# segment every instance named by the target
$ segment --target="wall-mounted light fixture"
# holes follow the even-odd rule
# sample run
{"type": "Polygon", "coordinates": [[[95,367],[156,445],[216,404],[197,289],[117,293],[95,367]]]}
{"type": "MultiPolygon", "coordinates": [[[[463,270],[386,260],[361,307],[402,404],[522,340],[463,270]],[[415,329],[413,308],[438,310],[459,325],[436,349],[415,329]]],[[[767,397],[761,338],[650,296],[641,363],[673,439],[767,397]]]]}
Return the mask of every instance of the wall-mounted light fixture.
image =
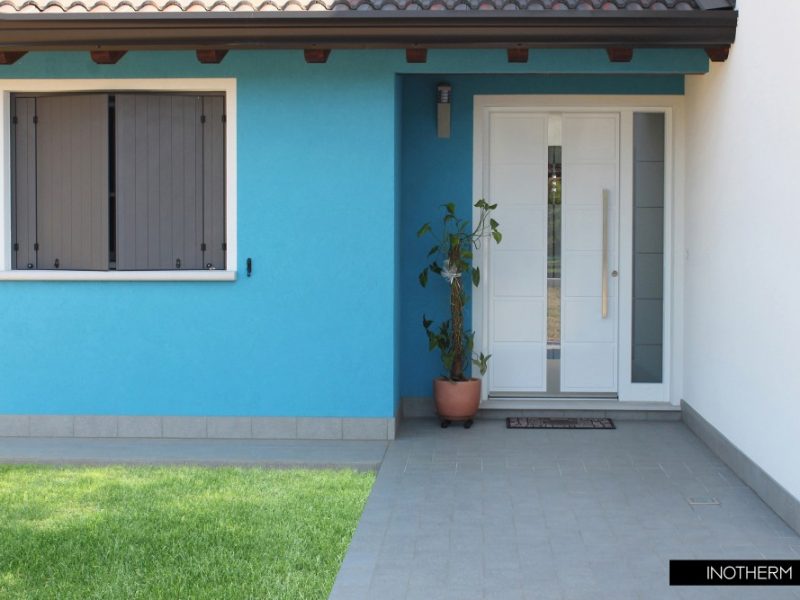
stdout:
{"type": "Polygon", "coordinates": [[[446,83],[442,83],[437,86],[437,138],[450,138],[451,128],[451,103],[452,87],[446,83]]]}

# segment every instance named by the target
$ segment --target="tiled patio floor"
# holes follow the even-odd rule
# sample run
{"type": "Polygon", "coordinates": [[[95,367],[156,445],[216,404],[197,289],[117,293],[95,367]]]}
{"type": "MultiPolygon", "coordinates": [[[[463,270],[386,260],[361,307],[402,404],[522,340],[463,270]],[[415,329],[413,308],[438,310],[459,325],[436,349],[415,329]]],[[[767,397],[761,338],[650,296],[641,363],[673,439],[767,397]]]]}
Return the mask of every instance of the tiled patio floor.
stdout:
{"type": "Polygon", "coordinates": [[[506,430],[502,421],[478,421],[471,431],[455,427],[442,431],[435,420],[406,421],[397,440],[391,444],[332,593],[333,600],[452,599],[589,599],[734,598],[800,598],[799,588],[670,588],[666,582],[669,558],[800,558],[800,538],[680,422],[617,422],[618,430],[506,430]],[[689,506],[688,497],[717,497],[720,506],[689,506]]]}

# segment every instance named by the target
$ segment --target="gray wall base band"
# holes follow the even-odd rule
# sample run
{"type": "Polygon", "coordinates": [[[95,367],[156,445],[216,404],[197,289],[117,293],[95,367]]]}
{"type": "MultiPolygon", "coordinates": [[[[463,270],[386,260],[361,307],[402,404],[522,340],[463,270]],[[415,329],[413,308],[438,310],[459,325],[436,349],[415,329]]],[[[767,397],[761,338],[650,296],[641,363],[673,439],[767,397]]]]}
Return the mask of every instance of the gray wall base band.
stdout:
{"type": "Polygon", "coordinates": [[[126,416],[79,415],[0,415],[0,437],[54,437],[224,439],[357,440],[391,440],[395,438],[396,418],[283,417],[126,416]]]}
{"type": "MultiPolygon", "coordinates": [[[[528,409],[524,408],[514,409],[483,408],[479,410],[478,417],[482,419],[504,419],[508,417],[554,417],[595,418],[608,417],[623,421],[681,421],[681,412],[677,406],[675,410],[617,409],[612,410],[598,409],[593,410],[585,409],[559,408],[528,409]]],[[[430,397],[403,397],[402,402],[402,414],[404,419],[415,418],[428,418],[436,416],[434,400],[430,397]]]]}
{"type": "Polygon", "coordinates": [[[683,420],[690,429],[751,488],[760,496],[762,500],[794,530],[800,533],[800,500],[791,494],[694,409],[687,402],[681,401],[683,420]]]}

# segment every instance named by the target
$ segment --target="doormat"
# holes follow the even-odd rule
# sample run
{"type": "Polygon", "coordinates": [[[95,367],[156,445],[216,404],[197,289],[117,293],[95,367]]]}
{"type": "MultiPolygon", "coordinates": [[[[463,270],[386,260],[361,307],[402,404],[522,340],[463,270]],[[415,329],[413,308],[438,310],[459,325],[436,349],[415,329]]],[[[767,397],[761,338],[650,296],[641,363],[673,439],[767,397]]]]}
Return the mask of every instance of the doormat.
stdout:
{"type": "Polygon", "coordinates": [[[608,418],[571,418],[555,417],[551,418],[547,417],[510,417],[506,419],[507,428],[512,429],[614,429],[616,428],[612,419],[608,418]]]}

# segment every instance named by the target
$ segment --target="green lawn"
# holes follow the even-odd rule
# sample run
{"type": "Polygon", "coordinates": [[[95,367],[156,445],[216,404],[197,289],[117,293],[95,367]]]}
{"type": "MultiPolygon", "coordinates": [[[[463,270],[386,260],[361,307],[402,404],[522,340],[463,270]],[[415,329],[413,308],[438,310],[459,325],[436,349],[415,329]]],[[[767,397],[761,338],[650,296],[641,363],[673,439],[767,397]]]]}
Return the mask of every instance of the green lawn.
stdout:
{"type": "Polygon", "coordinates": [[[0,599],[52,599],[127,598],[166,599],[327,598],[375,477],[373,473],[325,470],[321,471],[182,467],[139,467],[73,468],[0,466],[0,599]]]}

